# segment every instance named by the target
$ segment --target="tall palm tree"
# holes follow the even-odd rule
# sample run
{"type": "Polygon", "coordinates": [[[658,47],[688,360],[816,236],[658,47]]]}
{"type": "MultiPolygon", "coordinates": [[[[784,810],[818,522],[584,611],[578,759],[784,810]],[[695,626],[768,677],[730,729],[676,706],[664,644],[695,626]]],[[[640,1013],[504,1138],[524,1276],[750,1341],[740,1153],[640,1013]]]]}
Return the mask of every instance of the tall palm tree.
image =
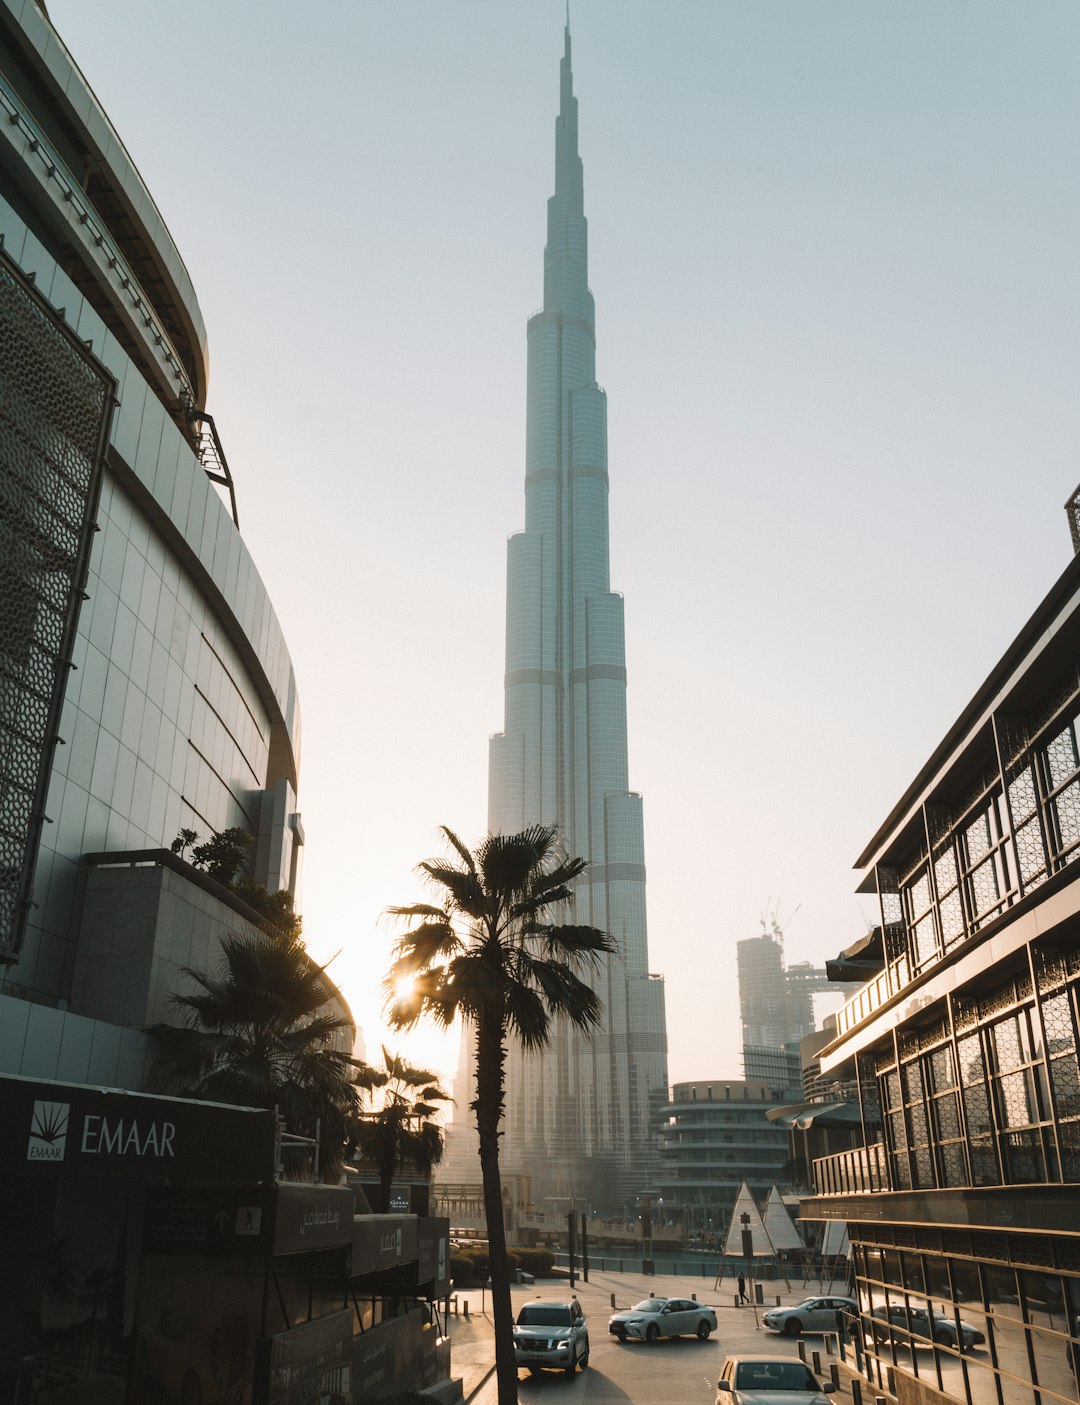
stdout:
{"type": "Polygon", "coordinates": [[[222,959],[214,971],[185,968],[184,973],[198,988],[191,994],[174,994],[170,1001],[181,1017],[180,1025],[157,1024],[146,1031],[158,1039],[159,1055],[152,1069],[152,1081],[159,1089],[184,1095],[263,1108],[277,1108],[292,1131],[312,1137],[319,1125],[321,1164],[331,1176],[339,1170],[347,1120],[358,1108],[357,1090],[352,1083],[355,1061],[330,1043],[337,1033],[351,1028],[348,1019],[331,1011],[332,986],[298,940],[258,932],[253,935],[230,934],[222,941],[222,959]]]}
{"type": "Polygon", "coordinates": [[[508,1038],[514,1038],[527,1050],[539,1050],[548,1042],[553,1019],[563,1017],[585,1033],[600,1025],[603,1005],[594,990],[576,972],[596,971],[602,954],[617,949],[610,936],[597,928],[553,922],[573,901],[572,885],[587,866],[584,859],[567,856],[557,848],[555,827],[537,825],[511,836],[489,835],[473,852],[448,828],[441,830],[457,859],[424,861],[419,868],[442,894],[442,905],[417,904],[389,909],[392,915],[418,923],[397,942],[387,981],[389,1022],[396,1028],[409,1029],[425,1014],[447,1028],[459,1014],[475,1031],[476,1089],[472,1103],[479,1139],[489,1249],[499,1405],[512,1405],[518,1398],[498,1143],[502,1115],[508,1038]]]}
{"type": "Polygon", "coordinates": [[[437,1074],[410,1066],[401,1056],[390,1052],[382,1045],[383,1068],[362,1066],[354,1078],[355,1085],[370,1096],[379,1089],[378,1103],[360,1112],[352,1127],[358,1151],[378,1170],[380,1186],[378,1212],[389,1213],[393,1176],[411,1166],[425,1177],[443,1157],[444,1139],[441,1127],[432,1120],[437,1110],[435,1103],[449,1100],[449,1095],[439,1086],[437,1074]]]}

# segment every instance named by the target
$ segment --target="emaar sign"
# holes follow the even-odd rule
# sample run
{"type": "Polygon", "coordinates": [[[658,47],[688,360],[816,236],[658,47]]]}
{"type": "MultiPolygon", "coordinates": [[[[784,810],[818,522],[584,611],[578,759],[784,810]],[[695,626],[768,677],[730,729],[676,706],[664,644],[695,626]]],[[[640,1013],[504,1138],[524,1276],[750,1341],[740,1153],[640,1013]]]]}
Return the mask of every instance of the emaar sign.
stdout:
{"type": "Polygon", "coordinates": [[[0,1076],[0,1171],[49,1173],[87,1172],[139,1177],[176,1184],[210,1181],[219,1185],[272,1184],[274,1177],[275,1126],[272,1112],[68,1084],[42,1082],[0,1076]]]}

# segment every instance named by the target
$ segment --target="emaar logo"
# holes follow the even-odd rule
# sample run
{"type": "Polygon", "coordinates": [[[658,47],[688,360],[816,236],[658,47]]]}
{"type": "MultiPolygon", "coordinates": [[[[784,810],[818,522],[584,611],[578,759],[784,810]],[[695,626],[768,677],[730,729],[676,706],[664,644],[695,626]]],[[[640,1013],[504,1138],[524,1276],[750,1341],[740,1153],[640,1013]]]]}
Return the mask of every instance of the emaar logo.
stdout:
{"type": "Polygon", "coordinates": [[[27,1159],[33,1161],[45,1161],[58,1162],[64,1159],[70,1111],[70,1105],[66,1103],[43,1101],[35,1101],[28,1145],[27,1159]]]}

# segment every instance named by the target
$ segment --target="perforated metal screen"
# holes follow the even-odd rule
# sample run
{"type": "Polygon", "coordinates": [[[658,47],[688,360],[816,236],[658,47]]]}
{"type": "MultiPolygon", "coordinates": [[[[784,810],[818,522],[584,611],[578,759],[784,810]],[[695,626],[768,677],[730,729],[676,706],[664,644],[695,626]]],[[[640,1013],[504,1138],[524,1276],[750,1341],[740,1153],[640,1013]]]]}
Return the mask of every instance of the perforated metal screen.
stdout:
{"type": "Polygon", "coordinates": [[[111,379],[0,252],[0,960],[12,960],[18,953],[26,920],[52,755],[88,560],[89,541],[114,393],[111,379]]]}

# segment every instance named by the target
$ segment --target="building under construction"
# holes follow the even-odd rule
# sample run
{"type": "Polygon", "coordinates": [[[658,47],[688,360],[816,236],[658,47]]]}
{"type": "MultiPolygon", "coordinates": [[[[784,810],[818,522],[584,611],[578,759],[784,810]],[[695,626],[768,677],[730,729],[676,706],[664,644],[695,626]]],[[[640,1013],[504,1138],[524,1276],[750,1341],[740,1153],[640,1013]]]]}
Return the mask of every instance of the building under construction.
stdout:
{"type": "Polygon", "coordinates": [[[737,942],[744,1078],[784,1090],[784,1096],[801,1097],[802,1083],[800,1041],[815,1030],[813,995],[818,993],[844,989],[830,981],[825,970],[806,962],[787,967],[784,961],[783,934],[775,918],[767,928],[764,918],[762,935],[737,942]]]}

